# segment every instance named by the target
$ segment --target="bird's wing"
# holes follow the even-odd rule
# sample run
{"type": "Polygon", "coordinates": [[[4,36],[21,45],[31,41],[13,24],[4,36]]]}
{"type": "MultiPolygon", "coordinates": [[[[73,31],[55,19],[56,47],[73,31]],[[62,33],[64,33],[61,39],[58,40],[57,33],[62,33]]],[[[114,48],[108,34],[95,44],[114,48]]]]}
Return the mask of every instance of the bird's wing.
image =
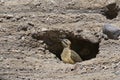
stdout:
{"type": "Polygon", "coordinates": [[[75,51],[71,50],[71,58],[76,62],[81,62],[83,60],[81,58],[75,51]]]}

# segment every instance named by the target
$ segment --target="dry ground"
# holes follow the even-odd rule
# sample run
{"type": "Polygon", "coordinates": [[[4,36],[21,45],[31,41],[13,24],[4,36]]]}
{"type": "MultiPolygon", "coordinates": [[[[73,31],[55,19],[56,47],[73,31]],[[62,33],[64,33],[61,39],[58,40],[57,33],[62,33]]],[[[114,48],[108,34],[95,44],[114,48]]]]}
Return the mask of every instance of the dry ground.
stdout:
{"type": "MultiPolygon", "coordinates": [[[[102,38],[98,35],[101,31],[102,28],[105,23],[109,23],[115,26],[120,27],[120,17],[116,7],[116,5],[109,9],[114,11],[106,11],[106,6],[118,0],[0,0],[0,80],[120,80],[120,40],[112,40],[110,39],[106,40],[102,38]],[[76,50],[82,57],[85,61],[74,64],[67,64],[63,63],[60,59],[60,54],[62,50],[61,44],[58,40],[62,38],[69,38],[72,42],[72,49],[76,50]],[[80,52],[86,47],[90,52],[87,54],[80,52]],[[109,14],[113,14],[110,17],[109,14]],[[105,14],[105,12],[109,12],[105,14]]],[[[116,4],[119,5],[119,0],[116,4]]]]}

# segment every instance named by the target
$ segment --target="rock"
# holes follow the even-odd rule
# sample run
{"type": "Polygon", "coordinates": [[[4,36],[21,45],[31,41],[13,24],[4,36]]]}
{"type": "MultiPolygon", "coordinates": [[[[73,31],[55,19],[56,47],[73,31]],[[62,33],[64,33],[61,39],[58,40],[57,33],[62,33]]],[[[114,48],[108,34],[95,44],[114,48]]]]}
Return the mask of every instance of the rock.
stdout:
{"type": "Polygon", "coordinates": [[[47,31],[49,29],[45,28],[42,28],[41,31],[47,31]]]}
{"type": "Polygon", "coordinates": [[[10,19],[14,17],[14,15],[10,14],[5,14],[3,17],[7,19],[10,19]]]}
{"type": "Polygon", "coordinates": [[[2,62],[4,58],[1,56],[0,58],[0,62],[2,62]]]}
{"type": "Polygon", "coordinates": [[[27,23],[29,24],[27,25],[34,26],[34,23],[30,22],[27,23]]]}
{"type": "Polygon", "coordinates": [[[103,34],[108,35],[106,36],[110,39],[113,39],[117,40],[120,34],[120,29],[109,24],[105,24],[103,27],[102,32],[103,30],[103,34]]]}

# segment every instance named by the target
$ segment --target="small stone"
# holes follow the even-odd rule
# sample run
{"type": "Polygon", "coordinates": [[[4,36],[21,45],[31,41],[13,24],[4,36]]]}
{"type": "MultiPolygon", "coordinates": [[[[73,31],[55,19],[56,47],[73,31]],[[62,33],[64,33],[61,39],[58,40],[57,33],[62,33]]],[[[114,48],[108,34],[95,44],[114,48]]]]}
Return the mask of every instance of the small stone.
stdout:
{"type": "Polygon", "coordinates": [[[37,42],[42,43],[45,42],[41,40],[37,42]]]}
{"type": "Polygon", "coordinates": [[[4,15],[4,18],[9,19],[13,18],[15,16],[11,14],[6,14],[8,15],[4,15]]]}
{"type": "Polygon", "coordinates": [[[107,35],[108,38],[111,39],[117,40],[120,35],[120,29],[116,27],[109,24],[105,24],[103,27],[103,34],[107,35]]]}
{"type": "Polygon", "coordinates": [[[10,66],[8,65],[5,67],[10,68],[10,66]]]}
{"type": "Polygon", "coordinates": [[[28,25],[33,26],[34,26],[34,24],[30,22],[28,22],[28,25]]]}
{"type": "Polygon", "coordinates": [[[0,18],[0,22],[3,22],[3,18],[0,18]]]}
{"type": "Polygon", "coordinates": [[[0,62],[2,62],[4,58],[2,57],[0,57],[0,62]]]}
{"type": "Polygon", "coordinates": [[[49,29],[45,28],[42,28],[41,31],[47,31],[49,29]]]}
{"type": "Polygon", "coordinates": [[[38,50],[43,51],[46,49],[40,47],[39,49],[38,47],[38,50]]]}
{"type": "Polygon", "coordinates": [[[25,40],[25,37],[20,38],[23,40],[25,40]]]}

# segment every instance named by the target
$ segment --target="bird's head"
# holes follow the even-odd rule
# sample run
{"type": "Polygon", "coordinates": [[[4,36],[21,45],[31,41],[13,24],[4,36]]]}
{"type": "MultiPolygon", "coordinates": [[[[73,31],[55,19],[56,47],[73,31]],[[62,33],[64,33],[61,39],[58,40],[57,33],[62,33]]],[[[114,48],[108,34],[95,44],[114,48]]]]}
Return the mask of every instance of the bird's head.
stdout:
{"type": "Polygon", "coordinates": [[[69,47],[70,47],[71,43],[70,40],[66,39],[62,39],[61,42],[64,48],[69,47]]]}

